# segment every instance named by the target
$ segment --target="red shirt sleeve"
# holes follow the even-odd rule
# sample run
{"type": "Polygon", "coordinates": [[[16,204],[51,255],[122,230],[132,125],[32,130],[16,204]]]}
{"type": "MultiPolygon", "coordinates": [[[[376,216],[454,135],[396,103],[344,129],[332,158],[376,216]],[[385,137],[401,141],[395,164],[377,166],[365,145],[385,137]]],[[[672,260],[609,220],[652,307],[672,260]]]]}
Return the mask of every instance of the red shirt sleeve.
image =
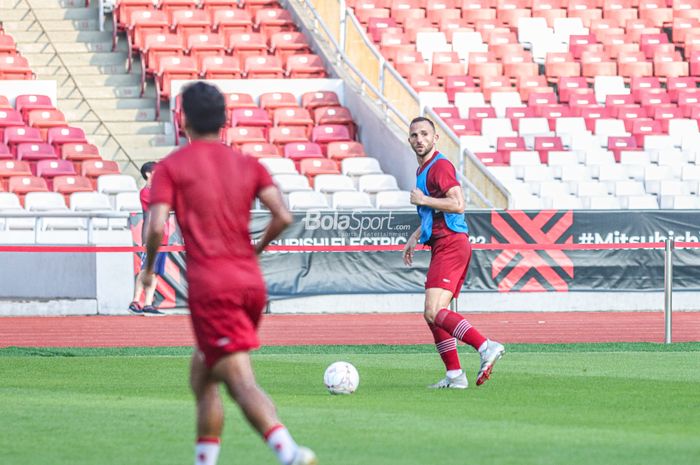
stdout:
{"type": "Polygon", "coordinates": [[[274,184],[273,180],[266,168],[260,163],[257,160],[253,159],[253,163],[256,172],[257,184],[255,193],[258,194],[261,190],[274,184]]]}
{"type": "Polygon", "coordinates": [[[455,168],[449,160],[444,159],[440,159],[432,166],[428,174],[427,186],[431,196],[439,198],[445,197],[447,192],[452,188],[460,185],[456,178],[455,168]]]}
{"type": "Polygon", "coordinates": [[[148,211],[150,203],[150,188],[148,187],[144,187],[140,192],[140,200],[142,208],[144,212],[148,211]]]}
{"type": "Polygon", "coordinates": [[[175,204],[175,185],[167,165],[161,162],[158,166],[153,175],[153,179],[151,187],[150,200],[150,205],[161,203],[165,203],[173,207],[175,204]]]}

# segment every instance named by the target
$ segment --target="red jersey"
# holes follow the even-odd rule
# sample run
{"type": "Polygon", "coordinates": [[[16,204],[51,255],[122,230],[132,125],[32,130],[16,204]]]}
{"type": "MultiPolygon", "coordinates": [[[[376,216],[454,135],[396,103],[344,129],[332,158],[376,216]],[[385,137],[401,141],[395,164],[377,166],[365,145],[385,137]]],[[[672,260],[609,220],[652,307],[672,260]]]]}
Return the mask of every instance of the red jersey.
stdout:
{"type": "MultiPolygon", "coordinates": [[[[426,182],[426,186],[430,197],[439,198],[445,198],[448,191],[455,186],[460,186],[460,183],[457,181],[455,167],[448,159],[440,159],[435,162],[429,171],[426,182]]],[[[432,233],[430,241],[454,233],[453,231],[449,229],[445,221],[443,212],[435,210],[433,216],[433,222],[432,233]]],[[[429,165],[431,160],[439,153],[436,150],[431,157],[417,170],[417,176],[429,165]]]]}
{"type": "MultiPolygon", "coordinates": [[[[141,189],[140,194],[140,200],[144,214],[144,218],[150,207],[150,203],[151,187],[148,185],[141,189]]],[[[169,222],[170,221],[166,222],[162,241],[160,245],[168,245],[169,241],[169,222]]]]}
{"type": "Polygon", "coordinates": [[[189,301],[198,300],[210,301],[214,298],[234,294],[242,288],[266,288],[250,236],[249,226],[251,206],[259,191],[274,184],[266,169],[254,158],[245,156],[217,141],[194,141],[188,145],[174,152],[158,163],[152,183],[151,204],[166,203],[172,206],[183,236],[186,254],[189,301]]]}

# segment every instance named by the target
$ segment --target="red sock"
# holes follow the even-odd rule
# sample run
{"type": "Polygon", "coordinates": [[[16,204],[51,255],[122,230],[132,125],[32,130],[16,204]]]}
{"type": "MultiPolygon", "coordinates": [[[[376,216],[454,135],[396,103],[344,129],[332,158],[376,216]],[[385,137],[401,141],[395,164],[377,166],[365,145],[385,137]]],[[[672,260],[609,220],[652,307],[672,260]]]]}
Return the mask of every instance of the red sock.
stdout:
{"type": "Polygon", "coordinates": [[[472,327],[466,319],[457,313],[444,308],[439,310],[435,318],[434,325],[444,330],[456,338],[478,350],[479,348],[486,340],[474,327],[472,327]]]}
{"type": "Polygon", "coordinates": [[[447,370],[460,370],[461,367],[456,344],[456,339],[443,329],[431,324],[428,325],[433,335],[437,350],[447,370]]]}

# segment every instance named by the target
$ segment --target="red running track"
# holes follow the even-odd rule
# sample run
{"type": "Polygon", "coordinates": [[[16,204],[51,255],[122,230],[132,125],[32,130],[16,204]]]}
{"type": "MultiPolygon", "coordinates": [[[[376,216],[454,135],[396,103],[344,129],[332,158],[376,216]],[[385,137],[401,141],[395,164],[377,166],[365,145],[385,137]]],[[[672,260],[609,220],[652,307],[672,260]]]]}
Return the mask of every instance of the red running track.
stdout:
{"type": "MultiPolygon", "coordinates": [[[[163,317],[111,316],[43,317],[0,317],[0,347],[16,346],[29,347],[119,347],[142,346],[185,346],[194,344],[187,315],[163,317]]],[[[664,342],[664,319],[662,312],[558,312],[554,313],[504,313],[468,315],[469,321],[488,337],[507,343],[664,342]]],[[[261,338],[263,345],[389,344],[413,344],[432,343],[432,339],[420,314],[323,314],[319,315],[267,315],[262,321],[261,338]]],[[[678,312],[673,315],[673,342],[700,341],[700,312],[678,312]]]]}

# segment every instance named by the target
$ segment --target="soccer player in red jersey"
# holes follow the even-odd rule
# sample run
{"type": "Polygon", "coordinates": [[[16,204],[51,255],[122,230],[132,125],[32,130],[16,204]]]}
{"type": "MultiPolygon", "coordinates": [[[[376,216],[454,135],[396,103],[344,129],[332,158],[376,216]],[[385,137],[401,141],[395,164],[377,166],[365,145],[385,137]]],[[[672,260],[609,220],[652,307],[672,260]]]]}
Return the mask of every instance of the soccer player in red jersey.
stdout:
{"type": "MultiPolygon", "coordinates": [[[[152,272],[157,251],[169,212],[173,209],[183,235],[186,255],[188,287],[188,301],[197,347],[192,359],[190,381],[197,405],[197,441],[195,449],[195,465],[216,465],[224,417],[224,411],[218,388],[223,383],[252,426],[264,438],[282,465],[315,465],[317,461],[313,451],[297,444],[278,418],[272,400],[257,386],[248,352],[259,347],[257,329],[267,297],[265,284],[256,256],[293,221],[279,191],[263,166],[254,159],[224,145],[219,141],[219,132],[226,122],[224,97],[216,88],[201,81],[187,86],[181,97],[190,143],[159,162],[152,184],[146,270],[152,272]],[[252,244],[249,230],[250,208],[256,196],[270,211],[270,221],[258,243],[252,244]]],[[[153,273],[143,273],[143,285],[148,286],[153,273]]]]}
{"type": "MultiPolygon", "coordinates": [[[[142,256],[141,271],[136,280],[133,300],[128,308],[129,312],[136,315],[162,315],[165,314],[152,305],[153,304],[157,283],[157,279],[153,279],[150,287],[146,288],[142,287],[141,275],[144,271],[146,261],[145,254],[142,256]],[[142,294],[144,295],[144,305],[142,308],[139,302],[142,294]]],[[[146,185],[140,190],[140,198],[143,214],[142,237],[142,244],[146,242],[148,220],[150,207],[150,201],[151,183],[156,166],[155,162],[150,161],[143,164],[140,170],[143,177],[146,181],[146,185]]],[[[167,252],[159,252],[155,262],[154,271],[156,275],[163,276],[165,271],[165,263],[167,256],[167,252]]],[[[168,244],[168,230],[166,225],[163,236],[162,242],[163,246],[168,244]]]]}
{"type": "Polygon", "coordinates": [[[416,205],[421,221],[421,227],[411,235],[403,251],[405,265],[412,265],[415,247],[419,242],[431,247],[431,259],[425,285],[424,317],[434,337],[436,347],[446,367],[446,377],[430,387],[464,389],[468,387],[468,380],[461,367],[456,344],[456,338],[478,350],[481,358],[481,367],[476,379],[477,386],[483,384],[489,377],[494,364],[506,352],[502,344],[485,338],[459,314],[448,309],[450,302],[458,296],[466,276],[471,255],[471,248],[468,236],[468,230],[464,217],[465,202],[461,184],[457,181],[454,165],[434,147],[438,139],[433,122],[426,118],[416,117],[410,124],[408,141],[416,155],[419,164],[416,187],[410,194],[411,203],[416,205]]]}

